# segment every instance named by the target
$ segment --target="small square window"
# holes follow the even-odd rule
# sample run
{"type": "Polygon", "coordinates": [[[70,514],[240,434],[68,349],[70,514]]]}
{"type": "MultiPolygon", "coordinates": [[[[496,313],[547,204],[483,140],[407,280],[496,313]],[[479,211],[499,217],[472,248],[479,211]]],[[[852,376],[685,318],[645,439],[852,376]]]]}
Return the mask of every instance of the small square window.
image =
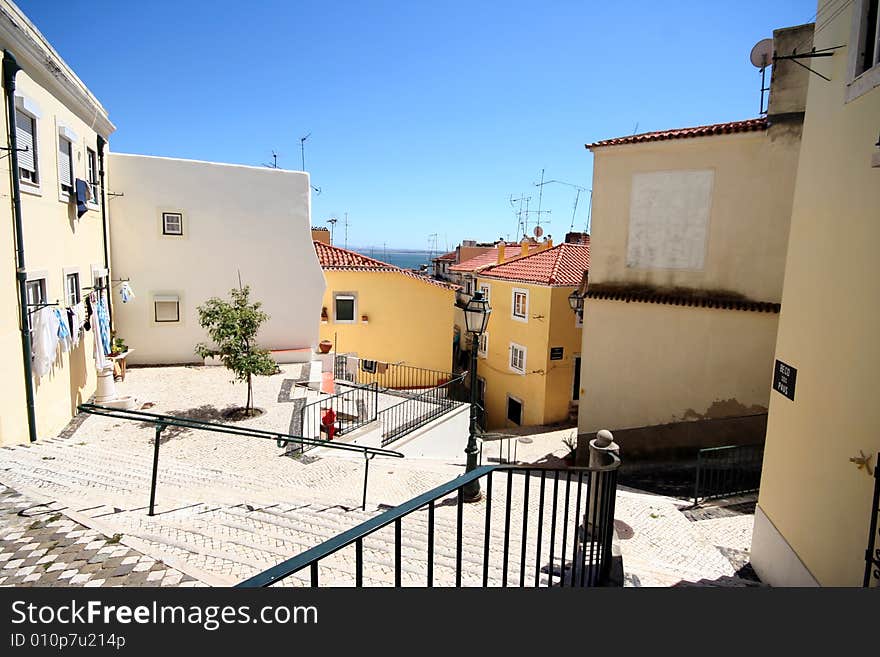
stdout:
{"type": "Polygon", "coordinates": [[[490,289],[489,285],[481,284],[479,289],[487,303],[490,302],[490,289]]]}
{"type": "Polygon", "coordinates": [[[179,298],[175,296],[156,296],[154,299],[154,318],[157,323],[176,322],[180,322],[179,309],[179,298]]]}
{"type": "Polygon", "coordinates": [[[65,294],[67,306],[71,307],[76,305],[79,303],[81,294],[79,273],[71,273],[65,274],[65,294]]]}
{"type": "Polygon", "coordinates": [[[162,217],[163,223],[163,234],[168,235],[183,235],[183,221],[181,213],[163,213],[162,217]]]}
{"type": "Polygon", "coordinates": [[[511,422],[518,426],[522,424],[522,402],[509,396],[507,399],[507,419],[511,422]]]}
{"type": "Polygon", "coordinates": [[[514,289],[512,296],[512,314],[513,318],[519,319],[527,321],[528,307],[528,294],[527,290],[518,289],[514,289]]]}
{"type": "Polygon", "coordinates": [[[337,323],[354,323],[356,315],[356,297],[351,294],[337,294],[334,298],[334,321],[337,323]]]}
{"type": "Polygon", "coordinates": [[[526,366],[526,348],[520,345],[511,342],[510,349],[510,369],[524,375],[526,366]]]}

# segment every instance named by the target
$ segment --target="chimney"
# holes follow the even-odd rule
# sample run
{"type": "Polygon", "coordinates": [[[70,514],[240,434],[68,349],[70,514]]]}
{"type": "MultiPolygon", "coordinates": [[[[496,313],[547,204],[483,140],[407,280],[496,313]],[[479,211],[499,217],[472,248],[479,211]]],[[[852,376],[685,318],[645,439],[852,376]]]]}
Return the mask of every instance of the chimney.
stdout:
{"type": "Polygon", "coordinates": [[[553,243],[552,236],[550,235],[548,235],[546,239],[547,243],[547,247],[548,249],[553,247],[553,243]]]}
{"type": "Polygon", "coordinates": [[[529,245],[530,243],[528,239],[524,236],[520,244],[521,250],[519,255],[523,256],[527,255],[529,250],[529,245]]]}
{"type": "Polygon", "coordinates": [[[496,246],[497,250],[497,264],[503,263],[505,258],[505,243],[503,240],[498,242],[496,246]]]}
{"type": "Polygon", "coordinates": [[[330,236],[331,238],[330,232],[328,229],[321,227],[311,227],[311,236],[313,241],[315,241],[330,245],[331,243],[330,236]]]}
{"type": "MultiPolygon", "coordinates": [[[[778,60],[771,66],[771,74],[769,96],[767,103],[767,113],[769,117],[801,114],[805,113],[807,89],[810,79],[810,72],[795,60],[778,60]]],[[[809,53],[813,45],[814,23],[799,26],[773,30],[773,49],[779,56],[786,56],[796,53],[809,53]]]]}

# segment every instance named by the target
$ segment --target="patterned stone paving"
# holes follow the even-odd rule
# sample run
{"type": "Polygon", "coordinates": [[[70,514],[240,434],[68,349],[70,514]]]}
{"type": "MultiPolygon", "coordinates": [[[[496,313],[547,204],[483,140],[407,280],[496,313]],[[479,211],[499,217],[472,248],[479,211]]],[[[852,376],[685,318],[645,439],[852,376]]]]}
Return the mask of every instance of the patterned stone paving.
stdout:
{"type": "Polygon", "coordinates": [[[0,586],[30,587],[65,586],[100,587],[175,586],[188,587],[202,585],[199,581],[168,566],[161,561],[141,553],[121,543],[119,535],[109,537],[69,519],[58,510],[58,505],[37,504],[8,487],[0,486],[0,586]]]}

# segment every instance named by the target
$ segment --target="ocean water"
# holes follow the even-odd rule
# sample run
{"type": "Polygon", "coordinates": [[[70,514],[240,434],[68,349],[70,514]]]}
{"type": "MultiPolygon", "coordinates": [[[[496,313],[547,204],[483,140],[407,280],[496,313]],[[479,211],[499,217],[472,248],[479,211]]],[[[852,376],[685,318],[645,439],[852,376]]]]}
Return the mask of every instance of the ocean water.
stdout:
{"type": "Polygon", "coordinates": [[[442,254],[438,252],[432,253],[427,251],[413,250],[406,250],[384,249],[380,247],[371,248],[367,247],[363,248],[351,249],[357,252],[387,263],[406,269],[418,269],[423,264],[431,267],[431,258],[442,254]]]}

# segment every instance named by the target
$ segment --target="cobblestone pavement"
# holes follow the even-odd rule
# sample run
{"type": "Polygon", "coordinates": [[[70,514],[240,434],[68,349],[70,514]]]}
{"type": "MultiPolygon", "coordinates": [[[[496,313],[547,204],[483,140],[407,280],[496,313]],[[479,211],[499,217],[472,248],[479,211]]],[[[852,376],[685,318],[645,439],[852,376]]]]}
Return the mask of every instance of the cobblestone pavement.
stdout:
{"type": "MultiPolygon", "coordinates": [[[[414,459],[375,459],[371,462],[367,510],[361,511],[364,459],[325,455],[301,460],[290,457],[272,441],[185,430],[162,434],[156,517],[146,516],[154,432],[149,425],[91,416],[76,422],[56,438],[44,437],[35,444],[0,450],[0,484],[14,488],[0,497],[0,584],[77,585],[149,584],[228,585],[298,553],[378,513],[462,474],[462,464],[414,459]],[[49,513],[36,517],[20,517],[17,512],[40,502],[49,513]]],[[[616,528],[629,586],[752,585],[747,566],[753,511],[747,504],[688,509],[689,502],[621,487],[616,501],[616,528]]],[[[150,404],[150,411],[214,419],[242,390],[231,386],[223,367],[132,368],[120,390],[150,404]]],[[[288,364],[279,375],[255,380],[257,403],[268,412],[239,425],[285,430],[289,426],[292,395],[306,394],[294,388],[281,395],[284,381],[298,376],[302,367],[288,364]]],[[[560,466],[567,450],[563,442],[574,430],[549,428],[547,432],[517,439],[518,461],[560,466]]],[[[374,545],[374,582],[388,583],[388,543],[374,545]]],[[[409,574],[413,583],[424,582],[415,562],[425,556],[413,551],[409,574]]],[[[497,445],[484,448],[484,464],[497,462],[497,445]]],[[[455,508],[438,506],[438,522],[455,508]]],[[[474,518],[473,534],[482,536],[482,521],[474,518]]],[[[466,541],[476,564],[481,553],[466,541]]],[[[449,529],[438,540],[455,539],[449,529]]],[[[476,504],[465,515],[480,514],[476,504]]]]}
{"type": "Polygon", "coordinates": [[[0,486],[0,586],[36,587],[55,586],[109,587],[118,586],[200,586],[199,581],[172,568],[119,542],[119,536],[109,537],[71,520],[51,506],[38,504],[8,487],[0,486]]]}

